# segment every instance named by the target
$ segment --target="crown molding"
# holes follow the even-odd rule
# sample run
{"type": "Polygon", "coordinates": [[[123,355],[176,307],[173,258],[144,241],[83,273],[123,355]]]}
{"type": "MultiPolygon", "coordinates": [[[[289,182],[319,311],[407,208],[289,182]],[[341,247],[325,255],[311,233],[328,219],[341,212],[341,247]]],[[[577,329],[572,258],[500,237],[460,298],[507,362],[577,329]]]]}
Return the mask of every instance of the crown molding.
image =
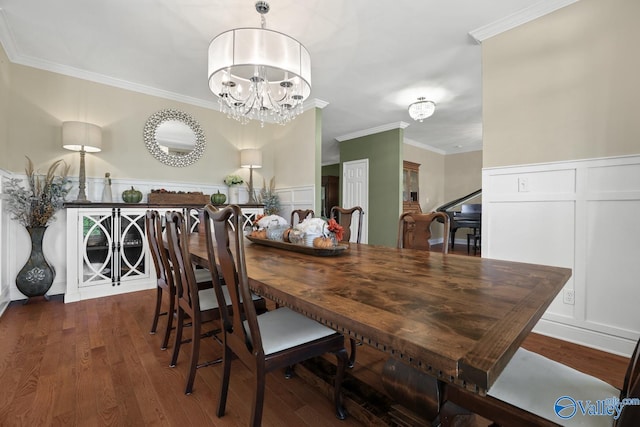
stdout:
{"type": "Polygon", "coordinates": [[[304,102],[303,107],[304,111],[306,111],[309,109],[314,108],[318,108],[322,109],[329,105],[329,102],[320,99],[314,98],[304,102]]]}
{"type": "MultiPolygon", "coordinates": [[[[37,59],[23,55],[16,57],[15,53],[15,49],[12,48],[13,55],[9,55],[9,50],[5,48],[7,55],[12,63],[14,63],[64,75],[130,91],[179,102],[212,110],[220,111],[219,103],[216,98],[209,101],[172,92],[157,88],[110,77],[102,74],[96,73],[37,59]]],[[[303,108],[304,111],[314,108],[325,108],[329,103],[319,99],[311,99],[304,103],[303,108]]],[[[264,122],[272,123],[268,119],[264,122]]],[[[210,95],[215,98],[213,94],[210,95]]]]}
{"type": "MultiPolygon", "coordinates": [[[[45,61],[28,56],[19,54],[12,34],[7,23],[6,12],[0,7],[0,41],[11,63],[30,67],[97,83],[130,91],[179,102],[217,111],[220,111],[219,104],[215,95],[211,94],[214,99],[210,101],[199,98],[188,96],[157,88],[107,76],[99,73],[91,72],[49,61],[45,61]]],[[[330,103],[316,98],[305,101],[303,107],[304,111],[314,108],[324,108],[330,103]]]]}
{"type": "Polygon", "coordinates": [[[411,124],[401,121],[400,122],[396,122],[358,131],[357,131],[334,138],[339,142],[340,142],[370,135],[379,133],[390,130],[397,129],[403,129],[407,128],[411,124]]]}
{"type": "Polygon", "coordinates": [[[15,62],[14,59],[17,55],[15,40],[12,33],[9,29],[8,21],[6,15],[6,13],[3,8],[0,8],[0,42],[7,56],[11,62],[15,62]]]}
{"type": "Polygon", "coordinates": [[[408,138],[404,138],[403,143],[409,145],[419,148],[427,150],[441,155],[446,155],[447,153],[445,150],[439,149],[431,146],[408,138]]]}
{"type": "Polygon", "coordinates": [[[494,22],[469,32],[469,34],[477,43],[481,43],[485,40],[499,34],[519,26],[574,3],[579,0],[544,0],[522,10],[500,19],[494,22]]]}

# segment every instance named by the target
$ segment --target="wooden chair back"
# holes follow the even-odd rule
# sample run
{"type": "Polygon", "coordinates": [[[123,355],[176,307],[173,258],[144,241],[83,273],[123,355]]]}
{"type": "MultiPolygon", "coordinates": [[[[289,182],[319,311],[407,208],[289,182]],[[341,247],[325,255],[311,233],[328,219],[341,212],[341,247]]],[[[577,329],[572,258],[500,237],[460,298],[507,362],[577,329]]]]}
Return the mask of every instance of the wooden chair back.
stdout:
{"type": "Polygon", "coordinates": [[[331,207],[330,218],[335,219],[344,229],[342,242],[349,242],[351,237],[351,227],[354,216],[357,217],[356,239],[355,243],[361,243],[363,219],[364,212],[361,206],[357,206],[350,208],[344,208],[337,206],[331,207]]]}
{"type": "Polygon", "coordinates": [[[304,221],[307,217],[313,218],[315,215],[314,211],[310,209],[305,210],[301,209],[296,209],[291,212],[291,225],[292,227],[304,221]],[[296,217],[297,215],[297,221],[295,221],[296,217]]]}
{"type": "Polygon", "coordinates": [[[199,291],[193,267],[190,261],[190,257],[188,245],[188,228],[181,212],[166,212],[166,231],[168,246],[169,257],[172,267],[177,303],[184,312],[193,319],[195,317],[199,317],[200,307],[198,291],[199,291]],[[198,312],[198,316],[194,315],[198,312]]]}
{"type": "Polygon", "coordinates": [[[163,229],[162,228],[162,218],[157,210],[148,210],[145,217],[148,243],[156,273],[158,282],[158,286],[169,289],[169,282],[171,279],[170,266],[167,254],[163,243],[161,246],[163,229]]]}
{"type": "Polygon", "coordinates": [[[398,234],[398,248],[430,250],[429,240],[432,236],[431,225],[434,221],[439,220],[444,224],[442,252],[448,254],[449,234],[449,216],[442,212],[432,212],[427,214],[409,213],[404,213],[400,216],[398,234]]]}
{"type": "MultiPolygon", "coordinates": [[[[242,215],[240,208],[236,205],[231,205],[220,210],[212,205],[206,205],[204,213],[204,217],[207,240],[207,249],[210,268],[215,268],[214,260],[218,260],[222,277],[227,286],[231,300],[231,312],[225,304],[220,309],[225,340],[225,344],[246,364],[250,366],[254,365],[256,357],[265,357],[258,323],[256,310],[253,304],[242,304],[242,301],[252,301],[252,295],[249,287],[244,256],[244,238],[241,222],[242,215]],[[243,326],[243,321],[247,322],[247,328],[243,326]],[[241,313],[241,315],[232,315],[232,313],[241,313]]],[[[221,290],[221,284],[219,280],[213,282],[218,301],[224,301],[224,296],[221,290]]]]}
{"type": "Polygon", "coordinates": [[[157,328],[158,322],[160,315],[167,315],[167,319],[165,331],[161,346],[162,351],[167,348],[171,331],[173,327],[173,315],[175,308],[175,290],[171,268],[167,251],[164,245],[162,234],[163,233],[162,218],[157,210],[147,210],[145,219],[148,243],[156,273],[156,303],[150,333],[155,335],[157,328]],[[163,293],[166,293],[168,301],[168,311],[162,312],[162,305],[163,293]]]}

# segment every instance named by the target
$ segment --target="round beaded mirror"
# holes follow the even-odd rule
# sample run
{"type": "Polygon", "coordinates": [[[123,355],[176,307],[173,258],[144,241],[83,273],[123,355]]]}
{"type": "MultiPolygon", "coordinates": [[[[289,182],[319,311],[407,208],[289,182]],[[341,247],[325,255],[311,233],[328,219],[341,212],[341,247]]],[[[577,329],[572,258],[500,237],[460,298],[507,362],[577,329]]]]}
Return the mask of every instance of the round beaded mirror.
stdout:
{"type": "Polygon", "coordinates": [[[166,165],[177,167],[183,167],[191,165],[202,156],[206,143],[204,134],[198,122],[187,113],[172,109],[166,109],[157,112],[150,117],[145,124],[143,134],[146,147],[155,158],[166,165]]]}

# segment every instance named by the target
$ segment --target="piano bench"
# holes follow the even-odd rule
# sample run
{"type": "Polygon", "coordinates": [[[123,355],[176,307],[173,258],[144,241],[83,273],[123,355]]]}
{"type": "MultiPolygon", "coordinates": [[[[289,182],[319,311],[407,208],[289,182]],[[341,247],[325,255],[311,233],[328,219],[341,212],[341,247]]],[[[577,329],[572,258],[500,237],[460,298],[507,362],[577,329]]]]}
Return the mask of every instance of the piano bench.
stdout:
{"type": "Polygon", "coordinates": [[[481,241],[481,237],[480,232],[476,231],[473,233],[468,233],[467,236],[467,252],[468,256],[470,254],[470,250],[471,240],[473,240],[473,255],[475,256],[480,248],[481,241]]]}

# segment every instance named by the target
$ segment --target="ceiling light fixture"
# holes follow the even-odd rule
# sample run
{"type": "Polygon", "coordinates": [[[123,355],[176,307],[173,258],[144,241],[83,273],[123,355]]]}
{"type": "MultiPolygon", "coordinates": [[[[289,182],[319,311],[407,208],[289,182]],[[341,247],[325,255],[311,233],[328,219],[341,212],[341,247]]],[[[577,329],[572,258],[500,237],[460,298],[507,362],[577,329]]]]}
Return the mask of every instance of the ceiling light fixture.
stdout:
{"type": "Polygon", "coordinates": [[[260,0],[254,5],[261,18],[261,28],[238,28],[221,33],[211,41],[208,53],[208,80],[211,91],[219,97],[220,111],[246,125],[250,119],[259,120],[264,127],[265,121],[273,121],[279,124],[285,124],[303,112],[303,102],[311,93],[311,62],[308,50],[296,40],[282,33],[266,29],[265,15],[269,10],[269,3],[260,0]]]}
{"type": "Polygon", "coordinates": [[[408,108],[409,114],[414,120],[421,122],[425,119],[429,117],[434,114],[435,108],[435,103],[431,101],[427,101],[425,97],[419,97],[417,102],[412,103],[408,108]]]}

